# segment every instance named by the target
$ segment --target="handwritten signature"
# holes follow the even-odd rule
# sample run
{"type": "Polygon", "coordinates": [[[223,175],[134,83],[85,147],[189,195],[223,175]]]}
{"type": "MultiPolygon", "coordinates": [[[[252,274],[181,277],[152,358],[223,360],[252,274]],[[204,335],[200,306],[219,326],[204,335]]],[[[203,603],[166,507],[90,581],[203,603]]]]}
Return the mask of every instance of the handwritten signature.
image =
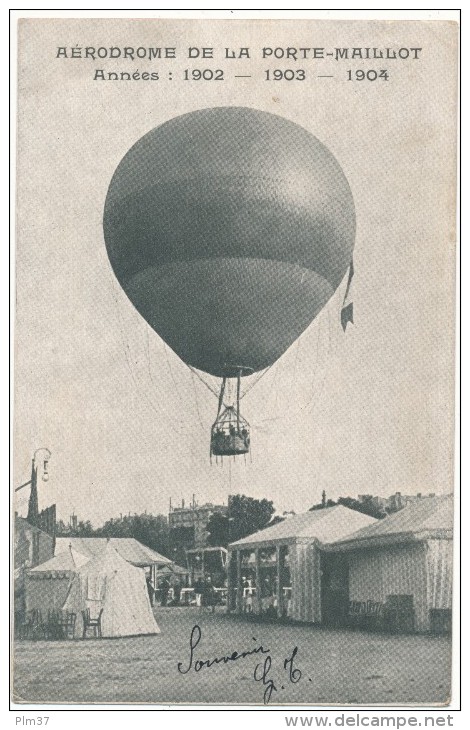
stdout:
{"type": "MultiPolygon", "coordinates": [[[[255,665],[253,676],[254,680],[261,683],[264,688],[263,698],[264,704],[268,704],[274,694],[278,689],[272,676],[273,661],[270,649],[258,643],[253,648],[240,651],[234,650],[220,657],[206,658],[201,659],[195,657],[195,651],[202,639],[202,629],[196,624],[192,629],[189,642],[189,657],[186,663],[178,662],[177,666],[178,672],[184,675],[192,671],[197,673],[205,669],[209,669],[215,665],[226,664],[238,661],[257,654],[265,655],[264,660],[255,665]]],[[[294,665],[299,649],[296,645],[289,656],[283,660],[283,668],[286,673],[286,682],[296,684],[302,679],[302,671],[294,665]]],[[[282,684],[281,689],[286,688],[282,684]]],[[[253,636],[253,641],[257,641],[253,636]]]]}
{"type": "MultiPolygon", "coordinates": [[[[265,705],[269,703],[273,693],[279,690],[270,675],[272,664],[271,656],[270,655],[265,658],[264,663],[256,665],[254,672],[254,680],[262,683],[265,688],[263,697],[265,705]]],[[[294,667],[294,660],[298,652],[297,645],[293,650],[290,657],[286,658],[283,663],[283,667],[287,674],[288,681],[293,684],[297,684],[302,677],[302,671],[298,668],[294,667]]],[[[284,690],[284,684],[280,687],[284,690]]]]}

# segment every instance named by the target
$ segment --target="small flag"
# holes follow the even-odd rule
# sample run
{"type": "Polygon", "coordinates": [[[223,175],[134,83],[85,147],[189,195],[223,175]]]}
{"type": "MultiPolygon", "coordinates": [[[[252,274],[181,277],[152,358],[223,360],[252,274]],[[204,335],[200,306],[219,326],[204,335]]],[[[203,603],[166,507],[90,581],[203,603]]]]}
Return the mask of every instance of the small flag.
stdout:
{"type": "Polygon", "coordinates": [[[341,324],[344,332],[345,331],[348,323],[354,324],[353,313],[353,304],[352,302],[342,308],[341,313],[341,324]]]}
{"type": "Polygon", "coordinates": [[[353,312],[353,303],[351,300],[351,287],[352,281],[354,274],[354,265],[352,260],[349,269],[349,273],[347,285],[343,301],[341,312],[341,324],[344,332],[346,329],[347,325],[350,321],[354,325],[353,312]]]}

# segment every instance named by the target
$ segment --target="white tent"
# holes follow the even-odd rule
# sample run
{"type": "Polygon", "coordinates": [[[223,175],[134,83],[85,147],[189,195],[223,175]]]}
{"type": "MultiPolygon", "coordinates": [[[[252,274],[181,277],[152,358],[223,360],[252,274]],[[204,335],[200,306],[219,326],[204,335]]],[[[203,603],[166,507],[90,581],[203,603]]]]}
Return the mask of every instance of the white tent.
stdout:
{"type": "Polygon", "coordinates": [[[90,609],[90,618],[96,618],[103,608],[101,623],[103,637],[116,637],[159,633],[160,631],[153,614],[149,599],[144,569],[133,566],[121,557],[109,542],[104,552],[77,569],[67,597],[63,606],[64,610],[76,613],[77,617],[75,636],[81,638],[83,630],[82,610],[90,609]]]}
{"type": "Polygon", "coordinates": [[[433,629],[433,622],[450,613],[452,606],[453,511],[453,498],[451,494],[431,497],[423,497],[392,514],[325,548],[328,552],[347,553],[349,568],[349,599],[363,603],[369,600],[385,604],[390,596],[412,596],[416,632],[426,632],[433,629]]]}
{"type": "Polygon", "coordinates": [[[37,609],[42,612],[43,618],[47,618],[48,611],[61,609],[69,592],[70,586],[77,571],[85,564],[89,562],[90,558],[79,553],[70,546],[64,551],[49,560],[26,572],[24,580],[25,590],[25,605],[26,611],[37,609]]]}

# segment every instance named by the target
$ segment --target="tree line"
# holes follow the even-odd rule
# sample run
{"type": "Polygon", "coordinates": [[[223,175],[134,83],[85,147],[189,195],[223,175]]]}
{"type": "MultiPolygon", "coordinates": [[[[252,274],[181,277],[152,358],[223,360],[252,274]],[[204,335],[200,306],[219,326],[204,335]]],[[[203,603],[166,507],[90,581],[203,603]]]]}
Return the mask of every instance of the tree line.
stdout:
{"type": "MultiPolygon", "coordinates": [[[[111,518],[95,529],[90,521],[78,521],[72,525],[66,523],[62,520],[57,521],[56,532],[57,537],[121,537],[134,538],[144,545],[167,557],[173,558],[174,546],[171,541],[167,516],[159,514],[155,515],[144,513],[111,518]]],[[[272,501],[265,499],[260,500],[242,495],[230,496],[228,513],[225,515],[214,511],[207,524],[207,545],[225,547],[229,544],[283,520],[280,516],[273,517],[275,510],[272,501]]],[[[352,509],[380,519],[386,516],[385,512],[374,504],[372,499],[363,501],[348,497],[340,497],[336,502],[330,499],[314,505],[309,509],[316,510],[341,504],[352,509]]]]}
{"type": "MultiPolygon", "coordinates": [[[[89,520],[68,524],[61,520],[57,521],[56,532],[57,537],[131,537],[159,553],[171,558],[174,547],[170,540],[170,532],[167,516],[159,514],[155,515],[146,513],[142,514],[126,515],[107,520],[102,526],[95,528],[89,520]]],[[[259,500],[243,495],[230,496],[229,516],[225,516],[216,512],[211,517],[207,526],[207,543],[211,546],[227,547],[228,543],[235,541],[266,527],[270,522],[275,510],[272,502],[265,499],[259,500]]]]}

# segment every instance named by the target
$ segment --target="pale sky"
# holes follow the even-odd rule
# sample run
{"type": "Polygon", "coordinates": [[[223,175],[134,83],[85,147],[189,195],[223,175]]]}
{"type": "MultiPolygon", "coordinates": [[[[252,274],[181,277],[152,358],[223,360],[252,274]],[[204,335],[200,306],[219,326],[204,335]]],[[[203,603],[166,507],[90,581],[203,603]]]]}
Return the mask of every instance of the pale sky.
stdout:
{"type": "MultiPolygon", "coordinates": [[[[394,24],[307,22],[275,26],[271,23],[201,24],[190,26],[169,21],[68,21],[25,23],[21,31],[18,196],[15,445],[14,487],[29,479],[31,454],[42,445],[52,450],[49,481],[40,485],[41,507],[56,500],[60,518],[73,512],[96,525],[123,512],[168,512],[168,500],[224,503],[231,492],[272,499],[277,509],[303,511],[320,500],[323,488],[329,498],[361,494],[448,492],[452,487],[454,262],[454,160],[455,32],[453,24],[394,24]],[[150,129],[190,110],[221,105],[249,106],[281,115],[305,127],[333,152],[348,178],[355,202],[357,221],[353,299],[355,323],[344,335],[338,318],[345,281],[319,318],[242,401],[242,412],[252,425],[252,459],[225,460],[222,468],[209,463],[209,431],[217,409],[216,399],[142,320],[116,282],[107,258],[102,229],[103,204],[112,174],[128,148],[150,129]],[[261,46],[422,46],[420,61],[390,63],[390,80],[363,84],[346,81],[347,65],[305,62],[311,80],[303,86],[282,82],[276,86],[264,80],[265,63],[255,53],[261,46]],[[55,59],[57,46],[176,46],[182,52],[172,65],[157,64],[163,78],[156,82],[93,82],[94,61],[55,59]],[[253,61],[237,61],[236,74],[250,68],[252,79],[235,82],[229,61],[220,60],[228,79],[216,87],[183,81],[187,45],[221,48],[235,43],[253,49],[253,61]],[[312,78],[331,71],[333,80],[312,78]]],[[[146,71],[148,62],[105,62],[102,68],[146,71]]],[[[20,513],[25,511],[27,488],[17,502],[20,513]]]]}

